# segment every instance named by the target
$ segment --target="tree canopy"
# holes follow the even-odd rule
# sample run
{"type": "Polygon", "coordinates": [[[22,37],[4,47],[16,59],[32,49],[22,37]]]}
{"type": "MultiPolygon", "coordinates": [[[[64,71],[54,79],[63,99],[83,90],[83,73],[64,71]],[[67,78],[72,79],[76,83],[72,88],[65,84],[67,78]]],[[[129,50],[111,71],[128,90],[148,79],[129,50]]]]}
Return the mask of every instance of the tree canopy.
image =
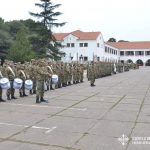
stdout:
{"type": "Polygon", "coordinates": [[[113,38],[109,38],[108,41],[109,42],[116,42],[116,39],[112,37],[113,38]]]}
{"type": "MultiPolygon", "coordinates": [[[[60,4],[55,4],[55,5],[50,1],[52,0],[40,0],[41,3],[36,3],[35,5],[41,8],[41,12],[35,13],[30,12],[31,15],[37,17],[38,19],[39,20],[35,21],[31,19],[23,20],[16,20],[5,22],[4,19],[0,18],[0,57],[6,57],[16,61],[20,61],[21,60],[17,57],[20,56],[20,58],[24,55],[25,58],[24,50],[27,54],[31,49],[31,57],[35,54],[37,58],[45,57],[49,57],[52,58],[56,60],[60,59],[60,57],[65,54],[59,50],[61,46],[60,44],[56,42],[56,40],[53,35],[52,29],[55,27],[60,27],[66,24],[64,22],[59,24],[57,17],[63,13],[61,13],[54,10],[62,5],[60,4]],[[20,40],[25,41],[25,44],[21,47],[19,52],[19,43],[22,43],[20,42],[18,37],[22,36],[20,40]],[[13,54],[17,55],[17,54],[18,52],[18,56],[11,55],[13,54]],[[29,51],[27,52],[27,46],[29,51]],[[34,50],[34,54],[33,53],[34,50]]],[[[29,59],[30,57],[26,58],[24,59],[29,59]]]]}
{"type": "Polygon", "coordinates": [[[35,6],[37,6],[41,8],[41,12],[37,13],[30,12],[31,15],[39,19],[37,21],[35,26],[38,34],[39,36],[32,39],[34,41],[36,41],[37,45],[35,43],[34,45],[38,47],[38,51],[40,55],[40,56],[44,56],[45,53],[48,57],[58,60],[56,59],[58,59],[63,55],[65,54],[61,52],[60,53],[59,49],[61,45],[57,43],[55,37],[54,39],[53,33],[52,31],[53,27],[60,27],[66,24],[64,23],[66,22],[60,23],[58,23],[57,20],[59,19],[55,18],[62,14],[62,13],[53,11],[55,10],[55,9],[61,6],[61,4],[55,4],[55,5],[50,1],[52,0],[39,0],[42,2],[40,3],[35,3],[35,6]]]}
{"type": "Polygon", "coordinates": [[[14,61],[15,62],[22,62],[29,61],[33,58],[35,57],[35,53],[32,51],[30,43],[28,40],[26,33],[24,28],[21,29],[17,32],[16,39],[11,48],[9,49],[7,58],[14,61]]]}
{"type": "Polygon", "coordinates": [[[117,41],[120,42],[128,42],[130,41],[122,40],[117,41]]]}

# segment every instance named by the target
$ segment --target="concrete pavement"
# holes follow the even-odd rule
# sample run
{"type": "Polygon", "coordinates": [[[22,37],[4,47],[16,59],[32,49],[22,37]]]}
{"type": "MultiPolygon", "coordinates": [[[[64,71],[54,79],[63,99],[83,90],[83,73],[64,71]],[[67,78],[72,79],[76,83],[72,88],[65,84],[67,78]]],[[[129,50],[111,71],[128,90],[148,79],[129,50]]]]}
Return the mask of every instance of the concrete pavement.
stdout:
{"type": "Polygon", "coordinates": [[[45,99],[49,99],[49,103],[35,104],[35,94],[24,98],[19,98],[16,100],[8,101],[5,103],[0,103],[0,150],[78,150],[149,150],[150,148],[150,67],[144,67],[137,70],[131,70],[131,71],[102,78],[96,80],[96,87],[91,87],[87,80],[83,83],[66,87],[52,91],[45,92],[45,99]]]}

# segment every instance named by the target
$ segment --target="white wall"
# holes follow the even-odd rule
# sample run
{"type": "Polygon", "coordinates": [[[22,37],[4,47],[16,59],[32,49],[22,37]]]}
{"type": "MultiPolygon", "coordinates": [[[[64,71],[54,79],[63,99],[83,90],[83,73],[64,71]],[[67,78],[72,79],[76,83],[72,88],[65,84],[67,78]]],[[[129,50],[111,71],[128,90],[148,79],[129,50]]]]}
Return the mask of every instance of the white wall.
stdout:
{"type": "Polygon", "coordinates": [[[75,47],[66,47],[62,48],[61,51],[63,51],[68,55],[73,57],[74,56],[78,53],[78,57],[80,57],[82,55],[84,57],[88,57],[88,60],[93,60],[93,55],[98,55],[96,56],[101,58],[104,52],[104,41],[102,35],[100,34],[96,40],[80,40],[76,37],[70,34],[66,37],[65,36],[63,43],[62,41],[62,45],[66,45],[67,46],[67,43],[75,43],[75,47]],[[88,47],[81,47],[80,48],[79,43],[88,43],[88,47]],[[99,43],[99,47],[97,47],[97,43],[99,43]]]}
{"type": "Polygon", "coordinates": [[[124,49],[120,50],[121,51],[125,51],[123,52],[130,51],[135,51],[133,52],[138,51],[144,51],[144,55],[139,56],[141,55],[135,56],[137,55],[131,56],[120,56],[120,59],[126,61],[130,59],[134,62],[132,63],[136,63],[136,61],[140,59],[141,60],[142,60],[144,64],[145,64],[148,59],[150,59],[150,55],[145,55],[145,51],[150,51],[150,49],[131,49],[127,50],[127,49],[122,50],[124,49]]]}
{"type": "Polygon", "coordinates": [[[118,62],[120,59],[120,50],[105,43],[105,46],[110,48],[116,51],[117,51],[117,55],[111,53],[105,52],[105,49],[104,52],[104,56],[103,54],[104,57],[105,62],[107,60],[108,61],[109,60],[111,62],[118,62]]]}

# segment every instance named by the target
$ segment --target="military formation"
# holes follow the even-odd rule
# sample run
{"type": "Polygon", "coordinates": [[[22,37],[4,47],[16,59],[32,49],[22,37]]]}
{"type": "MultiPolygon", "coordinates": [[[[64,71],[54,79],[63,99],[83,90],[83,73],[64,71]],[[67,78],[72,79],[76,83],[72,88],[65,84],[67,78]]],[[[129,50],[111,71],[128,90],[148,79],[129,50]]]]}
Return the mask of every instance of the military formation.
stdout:
{"type": "Polygon", "coordinates": [[[95,62],[91,61],[93,62],[88,63],[86,68],[87,70],[87,77],[90,82],[91,87],[92,86],[95,86],[95,79],[96,79],[107,76],[118,73],[122,73],[130,70],[131,69],[137,69],[140,67],[136,64],[132,63],[131,64],[123,63],[119,62],[121,63],[102,62],[101,61],[95,62]]]}
{"type": "MultiPolygon", "coordinates": [[[[95,79],[96,79],[110,75],[123,72],[125,71],[129,71],[131,69],[137,69],[139,65],[133,64],[114,63],[106,62],[99,62],[101,61],[95,62],[89,62],[84,64],[78,63],[80,62],[65,63],[61,62],[49,61],[45,59],[33,59],[29,62],[25,62],[22,64],[21,62],[15,63],[11,61],[7,60],[0,66],[0,79],[7,78],[9,81],[10,86],[9,87],[6,91],[7,100],[11,100],[16,99],[15,94],[18,90],[20,98],[21,97],[25,97],[29,95],[26,93],[25,82],[27,80],[31,80],[33,84],[31,89],[29,90],[29,94],[36,94],[36,103],[47,102],[49,102],[48,101],[44,99],[44,92],[47,91],[56,89],[68,86],[70,86],[74,84],[82,83],[84,78],[84,72],[87,71],[87,77],[90,82],[91,87],[95,86],[95,79]],[[22,85],[17,91],[14,87],[14,82],[16,78],[18,78],[22,80],[22,85]],[[53,82],[53,75],[57,75],[59,77],[54,80],[57,80],[57,82],[53,82]]],[[[1,103],[6,101],[3,99],[4,92],[3,88],[0,85],[0,99],[1,103]]]]}

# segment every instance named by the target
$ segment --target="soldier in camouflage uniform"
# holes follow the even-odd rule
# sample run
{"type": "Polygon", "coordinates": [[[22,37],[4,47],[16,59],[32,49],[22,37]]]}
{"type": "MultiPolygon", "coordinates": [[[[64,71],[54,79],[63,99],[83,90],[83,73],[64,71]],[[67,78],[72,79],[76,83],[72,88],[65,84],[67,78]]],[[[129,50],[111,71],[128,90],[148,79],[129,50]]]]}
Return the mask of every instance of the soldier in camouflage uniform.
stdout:
{"type": "Polygon", "coordinates": [[[74,63],[73,66],[73,84],[76,84],[77,82],[77,64],[74,63]]]}
{"type": "Polygon", "coordinates": [[[83,82],[84,74],[84,68],[83,64],[80,64],[79,68],[80,76],[80,82],[83,82]]]}
{"type": "Polygon", "coordinates": [[[62,87],[66,87],[65,80],[66,80],[65,77],[65,67],[63,61],[61,64],[61,77],[62,83],[62,87]]]}
{"type": "Polygon", "coordinates": [[[7,91],[7,100],[16,99],[18,99],[14,96],[15,90],[13,87],[13,83],[16,76],[15,71],[13,65],[13,64],[11,61],[10,63],[7,67],[5,71],[6,76],[9,80],[10,82],[10,86],[11,86],[7,91]]]}
{"type": "Polygon", "coordinates": [[[48,73],[52,75],[51,76],[46,76],[47,79],[46,80],[47,90],[54,90],[52,86],[53,82],[52,84],[52,76],[54,73],[55,75],[55,65],[53,62],[53,66],[51,62],[48,62],[48,65],[46,66],[47,70],[48,73]]]}
{"type": "Polygon", "coordinates": [[[68,64],[68,85],[72,85],[71,80],[72,82],[72,64],[70,64],[72,63],[68,64]]]}
{"type": "Polygon", "coordinates": [[[36,66],[36,70],[35,68],[37,82],[36,85],[37,85],[36,98],[36,103],[45,102],[49,102],[44,99],[44,84],[45,76],[51,76],[47,71],[45,68],[45,63],[43,61],[39,61],[38,66],[36,66]]]}
{"type": "Polygon", "coordinates": [[[19,64],[21,65],[17,66],[18,73],[17,74],[18,78],[20,78],[23,82],[22,86],[19,90],[20,97],[28,96],[25,94],[25,81],[27,78],[27,76],[25,72],[25,68],[24,64],[19,64]]]}
{"type": "Polygon", "coordinates": [[[56,65],[56,73],[58,76],[58,85],[57,83],[58,87],[58,88],[62,88],[62,76],[61,67],[61,63],[58,62],[56,65]]]}
{"type": "Polygon", "coordinates": [[[94,62],[92,61],[90,66],[89,67],[89,71],[88,76],[90,77],[88,77],[90,81],[91,86],[96,86],[94,85],[95,81],[95,69],[94,62]]]}
{"type": "Polygon", "coordinates": [[[30,64],[26,70],[27,70],[27,75],[28,73],[29,77],[33,82],[33,88],[34,89],[30,90],[30,94],[36,94],[36,74],[35,69],[37,65],[37,60],[33,59],[32,59],[30,64]]]}

